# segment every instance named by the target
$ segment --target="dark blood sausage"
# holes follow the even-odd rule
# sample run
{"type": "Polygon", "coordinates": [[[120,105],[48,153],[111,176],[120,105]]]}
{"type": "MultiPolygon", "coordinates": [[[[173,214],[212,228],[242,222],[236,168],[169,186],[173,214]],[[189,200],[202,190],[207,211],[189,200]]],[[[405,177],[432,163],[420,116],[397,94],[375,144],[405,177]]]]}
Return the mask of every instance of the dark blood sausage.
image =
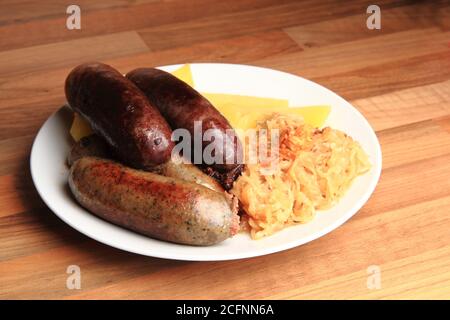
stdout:
{"type": "Polygon", "coordinates": [[[156,106],[174,130],[180,128],[187,129],[190,133],[193,140],[194,134],[194,121],[201,121],[202,125],[202,135],[206,130],[211,129],[215,130],[218,134],[213,142],[209,141],[203,141],[202,150],[211,143],[223,146],[222,151],[214,157],[221,160],[220,163],[212,163],[211,166],[222,173],[233,172],[235,175],[237,170],[239,174],[242,166],[239,164],[237,154],[241,149],[240,142],[229,123],[221,114],[210,102],[194,89],[171,74],[164,71],[152,68],[139,68],[128,73],[126,77],[136,84],[146,95],[150,102],[156,106]],[[227,137],[230,143],[224,143],[227,137]],[[226,160],[228,157],[228,165],[226,160]]]}
{"type": "Polygon", "coordinates": [[[144,95],[134,84],[113,68],[105,64],[97,63],[81,64],[71,71],[66,80],[65,91],[67,99],[72,109],[82,115],[90,124],[95,132],[104,138],[118,157],[124,162],[134,167],[146,169],[162,163],[169,159],[173,146],[171,139],[171,129],[156,107],[151,104],[144,95]]]}
{"type": "Polygon", "coordinates": [[[184,181],[130,168],[113,161],[92,157],[82,157],[72,165],[69,175],[69,186],[76,199],[81,205],[101,218],[151,237],[167,241],[192,245],[211,245],[222,241],[237,233],[239,226],[239,217],[237,213],[237,203],[231,203],[224,193],[217,192],[195,183],[184,181]]]}

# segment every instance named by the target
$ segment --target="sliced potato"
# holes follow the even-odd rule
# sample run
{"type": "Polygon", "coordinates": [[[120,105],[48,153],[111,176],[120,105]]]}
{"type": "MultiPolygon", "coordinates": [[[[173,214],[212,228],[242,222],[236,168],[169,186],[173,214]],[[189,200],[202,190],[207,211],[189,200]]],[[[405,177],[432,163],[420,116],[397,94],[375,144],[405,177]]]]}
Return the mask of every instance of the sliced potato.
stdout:
{"type": "Polygon", "coordinates": [[[70,131],[70,133],[72,137],[75,141],[79,141],[83,137],[91,135],[93,131],[91,127],[87,121],[80,115],[78,113],[74,113],[74,116],[72,124],[70,131]]]}
{"type": "Polygon", "coordinates": [[[190,66],[189,64],[186,64],[184,65],[178,69],[172,72],[171,73],[179,79],[185,82],[189,85],[194,88],[194,83],[190,66]]]}
{"type": "Polygon", "coordinates": [[[231,126],[235,129],[248,130],[246,129],[256,128],[257,122],[265,119],[269,115],[274,113],[283,114],[293,114],[301,116],[304,118],[305,122],[315,127],[322,127],[324,124],[331,110],[330,106],[314,106],[292,107],[273,107],[245,108],[239,105],[228,104],[224,105],[216,104],[215,106],[224,116],[230,122],[231,126]]]}

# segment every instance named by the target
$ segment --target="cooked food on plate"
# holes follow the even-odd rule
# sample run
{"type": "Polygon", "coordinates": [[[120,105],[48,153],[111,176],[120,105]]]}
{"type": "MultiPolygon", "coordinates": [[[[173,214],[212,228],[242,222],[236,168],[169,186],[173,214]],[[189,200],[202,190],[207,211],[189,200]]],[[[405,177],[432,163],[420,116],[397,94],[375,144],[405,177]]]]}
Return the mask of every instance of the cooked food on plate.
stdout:
{"type": "Polygon", "coordinates": [[[75,162],[70,169],[69,178],[69,186],[77,201],[87,209],[107,220],[149,236],[160,239],[174,242],[195,245],[211,245],[222,241],[235,234],[239,228],[239,219],[236,205],[225,194],[214,191],[199,184],[130,168],[114,161],[93,157],[83,157],[75,162]]]}
{"type": "Polygon", "coordinates": [[[220,93],[201,93],[195,90],[195,80],[188,65],[184,65],[172,73],[153,68],[140,68],[123,75],[112,67],[101,63],[81,64],[71,71],[66,80],[65,90],[68,103],[75,113],[70,133],[75,142],[67,158],[70,168],[68,181],[70,189],[78,203],[94,214],[110,222],[153,238],[188,245],[214,245],[227,239],[239,232],[250,232],[252,239],[260,239],[295,223],[306,223],[312,220],[317,210],[327,209],[343,197],[355,178],[371,169],[369,159],[359,143],[343,132],[323,126],[331,108],[323,105],[292,108],[287,99],[243,96],[220,93]],[[267,161],[248,162],[246,130],[278,133],[256,146],[267,150],[276,136],[276,168],[267,173],[267,161]],[[178,129],[189,133],[189,150],[178,153],[179,140],[173,138],[178,129]],[[214,138],[196,141],[199,131],[202,138],[209,134],[214,138]],[[204,156],[210,150],[214,161],[207,160],[204,156]],[[202,155],[199,162],[195,155],[197,151],[202,155]]]}
{"type": "MultiPolygon", "coordinates": [[[[192,148],[195,148],[195,122],[202,125],[199,132],[203,137],[208,130],[215,137],[210,141],[203,139],[202,144],[202,148],[198,150],[203,154],[204,149],[208,147],[217,150],[215,155],[220,161],[205,166],[206,171],[212,175],[218,174],[221,178],[222,183],[226,189],[230,189],[234,180],[240,173],[242,169],[242,165],[236,161],[236,155],[241,148],[239,139],[235,136],[231,126],[227,120],[212,104],[193,88],[168,72],[153,68],[140,68],[131,71],[125,76],[144,92],[150,102],[157,107],[172,128],[173,129],[185,129],[190,133],[192,148]]],[[[194,156],[195,150],[193,150],[190,160],[194,163],[194,156]]]]}
{"type": "Polygon", "coordinates": [[[134,167],[145,169],[169,160],[173,146],[171,139],[171,129],[156,107],[150,103],[138,88],[115,69],[107,65],[99,63],[81,64],[71,71],[66,80],[65,89],[66,96],[71,108],[85,118],[96,133],[103,137],[122,161],[134,167]]]}
{"type": "MultiPolygon", "coordinates": [[[[223,188],[218,181],[205,174],[196,166],[192,164],[179,161],[178,156],[174,155],[169,160],[164,163],[148,169],[148,171],[169,177],[181,179],[190,182],[194,182],[215,191],[224,192],[223,188]]],[[[82,138],[72,146],[68,156],[68,163],[70,166],[77,160],[83,157],[97,157],[107,159],[114,159],[118,161],[104,139],[95,134],[91,134],[82,138]]]]}
{"type": "Polygon", "coordinates": [[[257,239],[270,235],[288,225],[296,223],[305,223],[312,220],[317,210],[326,209],[331,206],[343,196],[355,178],[369,170],[370,164],[366,155],[359,144],[343,132],[327,127],[323,129],[318,129],[306,124],[302,118],[290,115],[276,115],[258,123],[258,129],[271,130],[275,129],[280,130],[280,138],[278,156],[279,165],[275,172],[269,174],[263,173],[265,163],[247,164],[242,176],[237,179],[231,192],[238,197],[246,214],[245,220],[248,224],[252,238],[257,239]]]}

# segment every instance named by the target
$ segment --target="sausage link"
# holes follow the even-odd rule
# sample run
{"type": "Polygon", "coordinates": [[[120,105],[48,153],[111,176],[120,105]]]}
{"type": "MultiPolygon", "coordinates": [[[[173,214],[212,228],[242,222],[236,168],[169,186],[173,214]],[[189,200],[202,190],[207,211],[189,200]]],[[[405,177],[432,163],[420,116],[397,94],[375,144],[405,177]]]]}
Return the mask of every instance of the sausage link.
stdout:
{"type": "MultiPolygon", "coordinates": [[[[225,192],[221,185],[213,178],[203,172],[193,164],[187,163],[178,158],[178,156],[173,156],[166,162],[150,169],[151,172],[159,174],[168,177],[176,178],[202,185],[212,190],[219,192],[225,192]]],[[[84,137],[74,144],[71,149],[68,156],[68,165],[70,166],[78,159],[89,156],[109,159],[113,159],[115,158],[105,141],[96,134],[89,135],[91,136],[84,137]]]]}
{"type": "Polygon", "coordinates": [[[92,157],[83,157],[76,161],[71,167],[69,175],[69,186],[77,201],[85,208],[102,218],[111,222],[154,238],[177,243],[193,245],[210,245],[218,243],[230,237],[236,233],[239,227],[239,218],[237,214],[237,207],[231,207],[229,201],[224,194],[209,189],[197,184],[129,168],[113,161],[92,157]]]}
{"type": "Polygon", "coordinates": [[[174,155],[171,159],[163,164],[156,167],[151,171],[168,177],[181,179],[187,181],[196,183],[204,186],[212,190],[219,192],[225,192],[221,185],[212,177],[202,172],[199,168],[194,165],[190,163],[185,163],[177,160],[178,157],[174,155]]]}
{"type": "Polygon", "coordinates": [[[167,161],[171,154],[173,143],[171,139],[171,129],[156,107],[151,104],[144,95],[134,84],[113,68],[105,64],[97,63],[81,64],[72,70],[66,79],[65,88],[66,97],[72,109],[87,119],[94,131],[105,139],[122,161],[136,168],[149,168],[167,161]]]}
{"type": "MultiPolygon", "coordinates": [[[[168,122],[173,130],[180,128],[186,129],[190,132],[192,140],[194,136],[194,122],[199,121],[202,125],[202,138],[205,131],[209,130],[214,133],[214,141],[202,141],[202,155],[204,150],[211,142],[219,148],[214,148],[218,153],[213,157],[221,160],[211,164],[214,168],[222,172],[232,171],[242,167],[238,162],[239,157],[237,155],[241,148],[240,142],[229,123],[222,115],[210,102],[194,89],[171,74],[161,70],[152,68],[139,68],[128,73],[126,77],[136,84],[145,94],[151,103],[157,107],[168,122]]],[[[191,159],[193,163],[198,164],[191,159]]],[[[192,146],[196,145],[192,142],[192,146]]]]}

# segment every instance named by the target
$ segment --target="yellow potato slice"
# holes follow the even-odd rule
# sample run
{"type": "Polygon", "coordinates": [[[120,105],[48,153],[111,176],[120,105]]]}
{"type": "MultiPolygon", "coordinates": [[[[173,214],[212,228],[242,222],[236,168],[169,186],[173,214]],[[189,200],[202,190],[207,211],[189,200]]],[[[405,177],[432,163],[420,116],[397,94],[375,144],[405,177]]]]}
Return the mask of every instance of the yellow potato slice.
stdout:
{"type": "MultiPolygon", "coordinates": [[[[257,122],[269,114],[276,112],[283,114],[295,114],[303,116],[306,122],[317,127],[322,127],[330,111],[330,106],[289,107],[288,99],[271,98],[217,93],[202,93],[202,95],[212,103],[229,121],[234,128],[239,128],[244,130],[255,127],[257,122]]],[[[192,72],[189,64],[186,64],[171,73],[176,76],[194,88],[194,82],[192,72]]]]}
{"type": "Polygon", "coordinates": [[[79,141],[83,137],[91,135],[93,132],[91,127],[87,121],[80,115],[78,113],[74,113],[74,116],[72,124],[70,131],[70,134],[75,141],[79,141]]]}
{"type": "Polygon", "coordinates": [[[218,108],[224,109],[228,107],[235,108],[241,108],[252,112],[256,111],[260,111],[260,108],[288,108],[288,99],[283,99],[271,98],[229,94],[213,93],[202,93],[202,95],[218,108]]]}
{"type": "Polygon", "coordinates": [[[299,115],[303,117],[306,123],[319,128],[323,126],[331,110],[331,106],[324,105],[320,106],[313,106],[293,107],[287,109],[286,113],[290,114],[290,113],[299,115]]]}
{"type": "Polygon", "coordinates": [[[192,87],[194,87],[194,83],[190,66],[189,64],[186,64],[184,65],[178,69],[172,72],[171,73],[179,79],[185,82],[192,87]]]}
{"type": "MultiPolygon", "coordinates": [[[[256,98],[256,104],[251,104],[251,97],[248,97],[249,105],[245,106],[237,99],[238,103],[234,104],[228,102],[224,103],[216,100],[215,106],[224,116],[230,123],[233,128],[244,130],[255,128],[258,121],[261,121],[269,115],[274,113],[285,114],[293,114],[301,116],[304,118],[305,122],[315,127],[322,127],[324,124],[330,112],[330,106],[313,106],[293,107],[283,106],[275,107],[266,105],[262,98],[256,98]],[[260,107],[255,107],[259,103],[260,107]]],[[[268,104],[270,99],[266,99],[268,104]]]]}
{"type": "Polygon", "coordinates": [[[289,107],[289,103],[287,99],[283,99],[237,95],[214,93],[202,93],[204,97],[208,99],[229,121],[233,128],[245,130],[256,127],[256,123],[273,113],[288,114],[294,114],[302,116],[308,124],[317,127],[323,126],[329,114],[330,110],[330,106],[316,106],[294,107],[289,107]]]}

